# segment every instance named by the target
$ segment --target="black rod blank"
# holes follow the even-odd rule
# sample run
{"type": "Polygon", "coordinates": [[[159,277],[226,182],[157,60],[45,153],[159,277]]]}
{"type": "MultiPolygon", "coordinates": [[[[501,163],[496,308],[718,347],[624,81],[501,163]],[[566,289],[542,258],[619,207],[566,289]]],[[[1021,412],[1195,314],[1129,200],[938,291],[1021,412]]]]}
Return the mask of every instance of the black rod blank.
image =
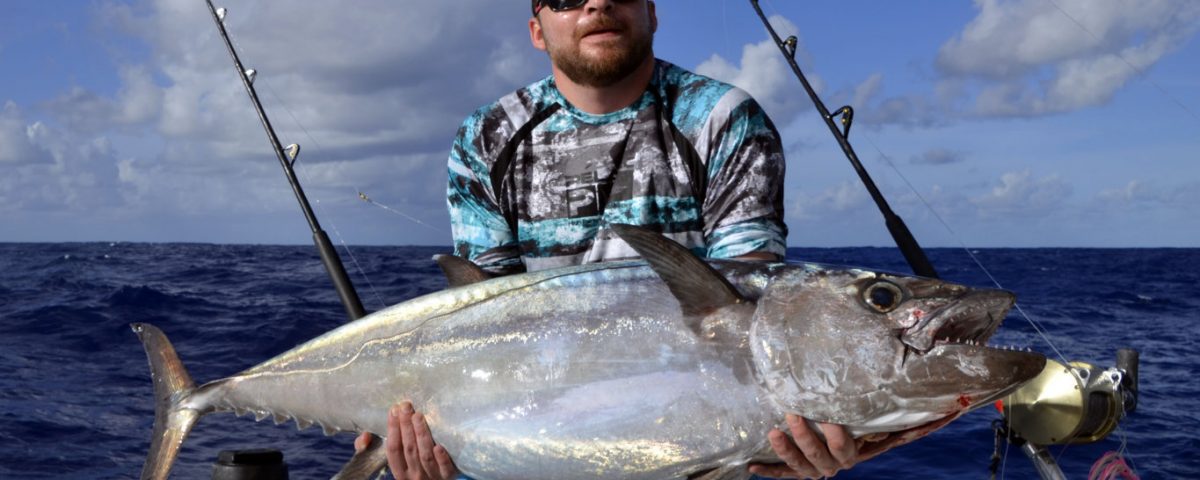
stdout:
{"type": "Polygon", "coordinates": [[[782,41],[760,7],[758,0],[749,0],[753,7],[788,63],[808,94],[821,116],[836,139],[885,219],[886,226],[910,266],[917,275],[932,278],[938,278],[938,274],[904,222],[891,208],[859,160],[848,140],[848,136],[853,110],[845,107],[838,110],[844,124],[844,131],[839,128],[832,115],[821,100],[801,70],[794,57],[797,41],[794,36],[782,41]]]}
{"type": "Polygon", "coordinates": [[[253,77],[256,72],[244,68],[223,23],[224,9],[220,12],[214,7],[211,0],[206,0],[208,7],[231,56],[239,76],[253,104],[275,152],[311,230],[322,261],[335,287],[350,320],[354,320],[365,316],[365,310],[358,295],[345,270],[341,260],[326,233],[322,230],[297,178],[293,166],[295,158],[288,159],[290,150],[298,153],[298,147],[293,150],[283,148],[264,110],[253,86],[253,77]]]}

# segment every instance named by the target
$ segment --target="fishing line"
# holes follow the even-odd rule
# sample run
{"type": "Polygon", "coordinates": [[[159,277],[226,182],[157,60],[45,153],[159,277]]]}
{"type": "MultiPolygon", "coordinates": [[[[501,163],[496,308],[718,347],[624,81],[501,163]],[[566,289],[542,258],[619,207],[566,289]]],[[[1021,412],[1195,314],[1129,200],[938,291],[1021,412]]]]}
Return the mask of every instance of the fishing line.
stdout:
{"type": "MultiPolygon", "coordinates": [[[[866,132],[860,133],[875,150],[890,168],[897,174],[913,193],[954,239],[964,251],[997,288],[1005,288],[983,264],[981,260],[970,250],[960,236],[919,192],[909,180],[892,161],[890,157],[884,153],[866,132]]],[[[1020,303],[1014,303],[1014,307],[1021,316],[1026,319],[1038,334],[1049,346],[1063,363],[1065,365],[1070,363],[1065,356],[1055,345],[1039,324],[1021,308],[1020,303]]],[[[1083,380],[1078,373],[1072,370],[1075,377],[1082,382],[1083,380]]]]}
{"type": "MultiPolygon", "coordinates": [[[[385,308],[387,304],[365,271],[363,267],[341,233],[332,217],[323,207],[323,203],[320,197],[314,195],[313,199],[320,214],[323,218],[330,219],[328,223],[343,250],[349,257],[359,275],[367,284],[368,288],[378,304],[380,309],[385,308]]],[[[306,138],[311,141],[319,153],[324,155],[324,151],[320,144],[293,112],[288,105],[274,89],[267,78],[258,79],[256,76],[254,84],[266,87],[267,92],[288,115],[296,126],[300,128],[306,138]]],[[[240,42],[240,35],[230,35],[230,39],[238,51],[245,51],[240,42]]],[[[306,165],[297,170],[299,175],[304,177],[304,183],[311,184],[311,177],[307,175],[306,165]]],[[[236,31],[231,25],[226,24],[225,28],[229,31],[236,31]]],[[[248,10],[257,6],[256,2],[247,5],[248,10]]],[[[295,167],[297,162],[293,161],[293,170],[296,171],[295,167]]],[[[252,18],[249,14],[245,18],[252,18]]]]}
{"type": "MultiPolygon", "coordinates": [[[[785,40],[781,40],[757,0],[751,0],[751,4],[766,27],[771,38],[784,56],[811,99],[817,111],[837,140],[881,212],[887,221],[888,229],[912,269],[920,275],[934,277],[938,276],[915,239],[899,217],[891,209],[874,183],[867,174],[849,143],[848,138],[853,110],[849,107],[843,107],[833,112],[829,112],[795,61],[797,50],[797,37],[791,36],[785,40]],[[834,115],[842,114],[842,125],[840,129],[834,122],[834,115]]],[[[996,286],[1000,288],[1000,283],[970,250],[958,235],[921,195],[890,159],[874,142],[867,139],[883,158],[959,243],[968,255],[996,286]]],[[[1017,310],[1060,358],[1067,364],[1065,357],[1041,327],[1018,305],[1014,304],[1017,310]]],[[[1068,369],[1078,382],[1082,384],[1081,374],[1068,369]]],[[[1001,460],[1007,461],[1007,446],[1001,460]]]]}
{"type": "Polygon", "coordinates": [[[1137,472],[1136,462],[1129,456],[1130,452],[1128,449],[1128,437],[1127,433],[1121,424],[1118,423],[1115,429],[1120,440],[1120,443],[1117,452],[1122,459],[1126,460],[1129,465],[1129,467],[1133,472],[1137,472]]]}
{"type": "MultiPolygon", "coordinates": [[[[1007,459],[1009,455],[1009,451],[1012,445],[1012,442],[1008,441],[1006,437],[1004,450],[1004,454],[1001,461],[1000,478],[1006,478],[1006,469],[1007,459]]],[[[1005,421],[1007,424],[1007,417],[1005,421]]]]}
{"type": "MultiPolygon", "coordinates": [[[[323,209],[323,203],[319,195],[314,195],[314,200],[322,218],[329,219],[328,224],[360,276],[367,284],[372,296],[378,304],[378,309],[382,309],[388,306],[358,260],[356,256],[336,225],[335,217],[323,209]]],[[[263,82],[268,92],[288,114],[294,123],[301,129],[304,134],[314,145],[321,156],[326,156],[319,142],[312,136],[307,128],[296,116],[270,85],[269,82],[263,82]]],[[[303,177],[306,184],[312,184],[311,177],[307,175],[307,166],[302,164],[299,173],[303,177]]]]}
{"type": "Polygon", "coordinates": [[[729,30],[729,21],[728,6],[729,0],[722,1],[722,23],[723,33],[724,53],[732,59],[731,36],[729,30]]]}
{"type": "MultiPolygon", "coordinates": [[[[1173,96],[1163,87],[1148,76],[1145,71],[1138,67],[1128,60],[1122,52],[1118,50],[1113,53],[1141,78],[1148,82],[1167,98],[1174,103],[1188,114],[1200,124],[1200,117],[1182,102],[1173,96]]],[[[1092,37],[1096,42],[1101,43],[1101,39],[1074,17],[1067,12],[1053,0],[1046,0],[1063,15],[1073,22],[1076,26],[1092,37]]]]}
{"type": "MultiPolygon", "coordinates": [[[[1136,463],[1129,455],[1128,442],[1128,433],[1118,422],[1114,429],[1120,442],[1117,451],[1105,455],[1094,464],[1088,478],[1115,478],[1119,475],[1123,478],[1138,478],[1136,463]],[[1099,477],[1095,476],[1097,468],[1103,466],[1099,477]]],[[[867,140],[891,168],[960,245],[972,260],[998,288],[1004,288],[970,249],[966,247],[961,238],[917,190],[892,161],[871,139],[869,135],[864,135],[867,140]]],[[[1168,100],[1177,106],[1199,123],[1200,116],[1147,74],[1145,70],[1135,65],[1119,50],[1112,53],[1141,79],[1147,82],[1168,100]]],[[[1062,353],[1049,338],[1042,327],[1018,303],[1013,306],[1028,322],[1065,364],[1069,364],[1062,353]]],[[[1046,0],[1060,13],[1098,43],[1101,39],[1054,0],[1046,0]]],[[[1067,453],[1068,444],[1061,449],[1056,457],[1057,462],[1067,453]]],[[[1068,369],[1079,382],[1083,381],[1079,374],[1072,369],[1068,369]]],[[[1001,473],[1007,458],[1008,446],[1006,446],[1001,473]]]]}
{"type": "MultiPolygon", "coordinates": [[[[862,135],[888,165],[902,180],[927,209],[947,231],[978,267],[991,281],[998,288],[1004,288],[971,250],[965,244],[962,239],[945,220],[919,192],[888,156],[876,145],[869,134],[862,135]]],[[[1023,309],[1019,303],[1014,303],[1014,309],[1026,320],[1053,351],[1064,365],[1070,364],[1063,353],[1058,349],[1038,322],[1023,309]]],[[[1120,441],[1120,445],[1117,451],[1119,459],[1128,458],[1128,437],[1124,428],[1118,423],[1115,430],[1120,441]]],[[[1001,478],[1005,477],[1004,472],[1011,442],[1006,442],[1004,454],[1001,463],[1001,478]]],[[[1055,461],[1061,465],[1061,459],[1065,454],[1070,445],[1064,445],[1055,457],[1055,461]]],[[[1067,369],[1081,384],[1086,382],[1075,369],[1067,369]]],[[[1133,471],[1136,479],[1136,463],[1129,459],[1129,469],[1133,471]]]]}
{"type": "Polygon", "coordinates": [[[415,217],[401,211],[395,209],[385,204],[376,201],[372,199],[362,191],[358,191],[358,195],[359,199],[373,205],[417,223],[440,233],[447,233],[445,230],[429,224],[415,217]]]}
{"type": "MultiPolygon", "coordinates": [[[[986,276],[999,288],[1004,288],[996,278],[970,250],[962,239],[936,211],[928,201],[922,196],[911,182],[900,171],[891,160],[868,135],[864,135],[868,142],[908,187],[960,245],[961,247],[986,276]]],[[[1027,321],[1054,352],[1064,364],[1069,364],[1065,356],[1050,339],[1041,326],[1018,304],[1014,303],[1014,307],[1021,316],[1027,321]]],[[[770,0],[763,0],[774,13],[778,16],[778,11],[770,0]]],[[[1082,379],[1077,372],[1071,372],[1082,383],[1082,379]]]]}

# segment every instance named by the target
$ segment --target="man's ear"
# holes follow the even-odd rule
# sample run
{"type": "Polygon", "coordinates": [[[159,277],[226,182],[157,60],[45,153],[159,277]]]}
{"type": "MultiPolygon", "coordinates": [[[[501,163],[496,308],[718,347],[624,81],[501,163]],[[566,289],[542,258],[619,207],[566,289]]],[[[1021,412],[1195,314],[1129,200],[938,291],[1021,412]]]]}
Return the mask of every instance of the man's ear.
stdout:
{"type": "Polygon", "coordinates": [[[529,21],[529,25],[530,37],[532,45],[539,50],[543,51],[547,51],[543,30],[537,17],[532,17],[529,21]]]}
{"type": "Polygon", "coordinates": [[[653,0],[648,0],[647,3],[648,12],[651,23],[652,31],[656,33],[658,25],[656,14],[656,6],[653,0]]]}

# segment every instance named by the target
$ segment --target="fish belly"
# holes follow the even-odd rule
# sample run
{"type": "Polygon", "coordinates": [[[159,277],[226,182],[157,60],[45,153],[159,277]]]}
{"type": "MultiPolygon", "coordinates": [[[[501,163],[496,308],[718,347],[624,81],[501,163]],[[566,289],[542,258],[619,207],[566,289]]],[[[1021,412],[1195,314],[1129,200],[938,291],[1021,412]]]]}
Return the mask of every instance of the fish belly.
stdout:
{"type": "MultiPolygon", "coordinates": [[[[434,308],[435,313],[376,322],[383,327],[350,329],[317,339],[231,380],[230,402],[311,419],[333,429],[384,433],[389,406],[410,399],[426,416],[437,442],[446,447],[463,473],[479,478],[670,478],[742,461],[762,449],[774,417],[745,366],[750,364],[748,348],[703,341],[683,324],[678,303],[652,276],[627,271],[634,276],[617,281],[587,282],[577,278],[508,289],[480,301],[456,303],[454,308],[434,308]]],[[[399,308],[375,315],[413,316],[399,308]]],[[[482,295],[468,289],[459,295],[482,295]]]]}

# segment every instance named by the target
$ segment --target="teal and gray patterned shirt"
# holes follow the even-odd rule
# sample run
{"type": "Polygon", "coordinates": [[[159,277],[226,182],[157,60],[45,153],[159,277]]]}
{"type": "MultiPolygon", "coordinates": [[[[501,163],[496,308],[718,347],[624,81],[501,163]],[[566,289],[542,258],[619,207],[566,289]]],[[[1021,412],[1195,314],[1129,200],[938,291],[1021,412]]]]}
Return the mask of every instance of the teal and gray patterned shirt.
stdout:
{"type": "Polygon", "coordinates": [[[628,223],[652,228],[706,257],[729,258],[753,252],[785,253],[786,226],[783,221],[784,160],[777,130],[759,105],[744,91],[659,60],[649,89],[629,107],[604,115],[589,114],[570,106],[549,76],[476,111],[462,124],[450,154],[448,200],[456,253],[497,275],[638,256],[606,226],[612,223],[628,223]]]}

